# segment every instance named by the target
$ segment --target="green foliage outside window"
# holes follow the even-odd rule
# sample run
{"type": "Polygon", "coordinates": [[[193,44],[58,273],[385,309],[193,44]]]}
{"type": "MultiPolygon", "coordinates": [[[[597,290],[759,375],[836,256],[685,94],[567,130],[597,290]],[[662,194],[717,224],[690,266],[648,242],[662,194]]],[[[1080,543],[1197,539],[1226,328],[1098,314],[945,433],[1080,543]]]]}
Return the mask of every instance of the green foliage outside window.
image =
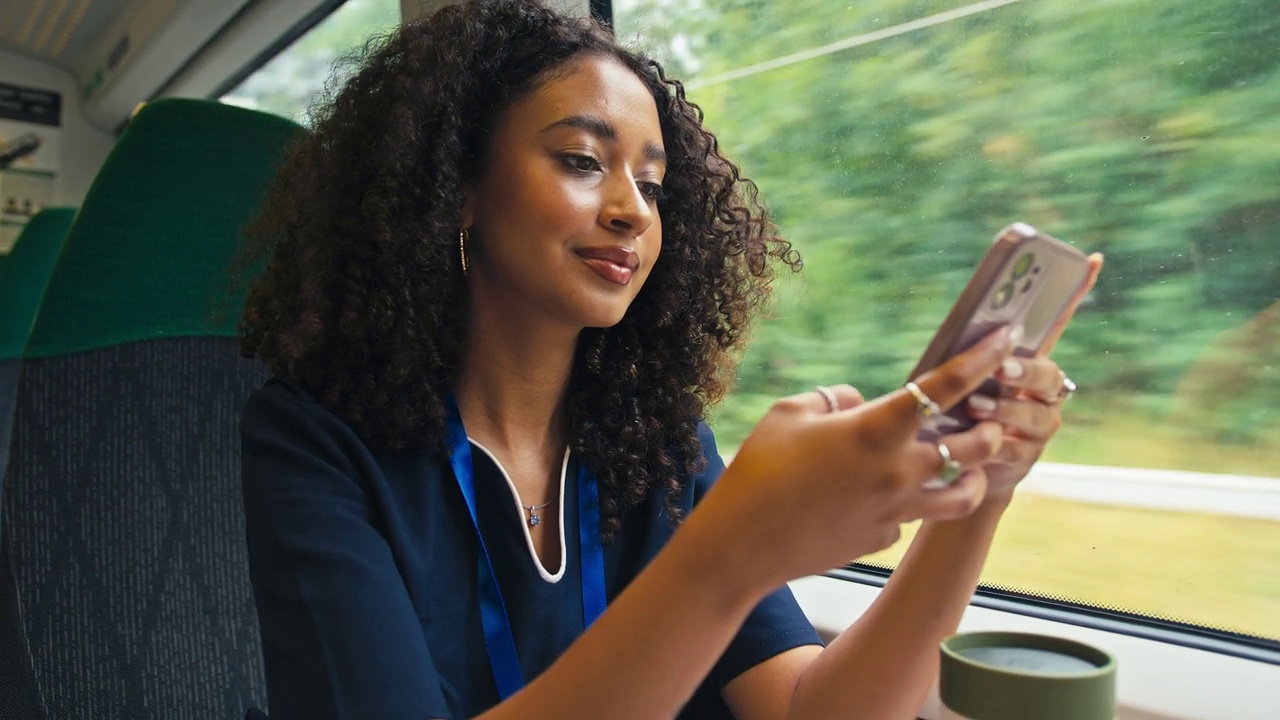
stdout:
{"type": "Polygon", "coordinates": [[[839,5],[819,0],[722,0],[710,1],[641,0],[615,4],[620,35],[635,35],[685,79],[727,148],[760,185],[781,226],[808,261],[803,279],[782,291],[775,318],[760,328],[740,372],[739,388],[715,420],[726,445],[738,443],[773,397],[847,379],[871,397],[900,385],[995,232],[1010,221],[1025,220],[1108,259],[1101,281],[1054,356],[1083,386],[1073,403],[1071,440],[1054,447],[1057,459],[1087,463],[1182,467],[1159,455],[1099,457],[1079,433],[1148,423],[1171,444],[1198,443],[1213,451],[1196,469],[1280,475],[1280,246],[1280,43],[1280,17],[1270,0],[1211,0],[1162,4],[1148,0],[1027,0],[728,81],[716,81],[724,73],[965,6],[962,1],[871,0],[839,5]]]}
{"type": "Polygon", "coordinates": [[[329,82],[335,61],[348,51],[361,45],[377,33],[393,29],[400,23],[400,0],[346,0],[340,7],[224,96],[223,100],[284,116],[305,124],[309,107],[329,82]]]}

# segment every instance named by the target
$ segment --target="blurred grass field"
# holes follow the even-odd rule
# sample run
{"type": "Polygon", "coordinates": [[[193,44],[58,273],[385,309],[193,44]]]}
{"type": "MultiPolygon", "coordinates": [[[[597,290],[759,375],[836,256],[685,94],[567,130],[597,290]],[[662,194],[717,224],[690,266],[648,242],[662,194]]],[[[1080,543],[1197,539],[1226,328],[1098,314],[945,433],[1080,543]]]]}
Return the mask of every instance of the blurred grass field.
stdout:
{"type": "MultiPolygon", "coordinates": [[[[1194,513],[1164,511],[1077,502],[1020,492],[1002,522],[981,580],[985,584],[1280,640],[1280,522],[1194,513]]],[[[1083,403],[1067,408],[1066,423],[1045,453],[1045,460],[1105,466],[1171,469],[1272,477],[1280,475],[1280,434],[1271,442],[1226,446],[1204,434],[1197,435],[1131,407],[1083,403]]],[[[890,566],[899,561],[918,524],[904,527],[903,541],[865,560],[890,566]]]]}
{"type": "MultiPolygon", "coordinates": [[[[1021,492],[1005,514],[981,580],[985,584],[1280,640],[1280,522],[1080,503],[1021,492]]],[[[897,564],[919,524],[904,526],[902,540],[889,549],[863,559],[877,565],[897,564]]]]}
{"type": "Polygon", "coordinates": [[[1064,408],[1064,424],[1046,451],[1044,459],[1048,461],[1118,467],[1134,467],[1273,477],[1280,483],[1280,427],[1258,430],[1256,439],[1247,443],[1225,443],[1202,429],[1195,429],[1192,421],[1151,410],[1145,410],[1136,402],[1102,401],[1089,396],[1064,408]]]}
{"type": "MultiPolygon", "coordinates": [[[[1003,520],[982,578],[984,584],[1280,640],[1280,522],[1085,503],[1019,492],[1003,520]]],[[[1099,403],[1090,398],[1067,407],[1066,423],[1045,453],[1047,461],[1105,466],[1168,469],[1273,477],[1280,484],[1280,430],[1266,440],[1245,445],[1226,445],[1207,435],[1188,432],[1184,425],[1162,421],[1158,413],[1144,411],[1133,404],[1099,403]]],[[[890,567],[900,561],[919,523],[903,527],[903,538],[891,548],[861,560],[890,567]]]]}

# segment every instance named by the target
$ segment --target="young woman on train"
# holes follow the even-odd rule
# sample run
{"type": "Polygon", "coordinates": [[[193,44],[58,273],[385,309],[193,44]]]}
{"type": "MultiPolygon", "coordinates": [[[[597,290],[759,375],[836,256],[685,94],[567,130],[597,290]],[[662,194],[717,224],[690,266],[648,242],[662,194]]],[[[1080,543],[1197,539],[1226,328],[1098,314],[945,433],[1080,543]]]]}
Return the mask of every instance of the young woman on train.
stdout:
{"type": "Polygon", "coordinates": [[[1052,360],[1010,358],[1016,328],[1005,328],[907,388],[867,402],[848,384],[820,388],[777,401],[725,469],[704,417],[730,387],[733,367],[776,267],[797,270],[800,262],[681,89],[653,60],[620,46],[607,30],[525,0],[483,0],[441,10],[374,43],[280,170],[252,235],[270,262],[251,290],[242,325],[242,351],[265,362],[275,377],[250,399],[243,415],[243,477],[252,575],[264,646],[271,718],[738,718],[913,717],[936,677],[937,643],[957,626],[1011,493],[1059,426],[1064,377],[1052,360]],[[867,614],[825,648],[784,583],[886,547],[898,538],[900,522],[926,520],[894,576],[867,614]],[[923,414],[963,399],[993,374],[1011,391],[1004,399],[969,404],[979,424],[938,444],[916,439],[923,414]],[[955,480],[944,489],[925,486],[941,474],[955,480]]]}

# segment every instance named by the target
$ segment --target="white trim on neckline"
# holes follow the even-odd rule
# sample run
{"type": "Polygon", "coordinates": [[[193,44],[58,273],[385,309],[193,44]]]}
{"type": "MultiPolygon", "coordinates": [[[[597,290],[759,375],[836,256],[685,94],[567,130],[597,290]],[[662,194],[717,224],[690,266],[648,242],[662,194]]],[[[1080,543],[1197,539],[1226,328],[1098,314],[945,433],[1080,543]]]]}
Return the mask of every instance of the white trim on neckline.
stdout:
{"type": "Polygon", "coordinates": [[[544,581],[557,584],[564,575],[567,558],[565,527],[565,486],[569,456],[569,447],[565,451],[561,467],[559,490],[556,501],[559,514],[559,524],[560,561],[558,570],[553,574],[548,573],[534,547],[529,527],[525,521],[525,507],[521,505],[518,491],[508,473],[492,452],[482,444],[474,439],[468,438],[469,442],[487,455],[495,465],[506,482],[510,491],[512,501],[515,506],[530,557],[539,574],[544,581]]]}

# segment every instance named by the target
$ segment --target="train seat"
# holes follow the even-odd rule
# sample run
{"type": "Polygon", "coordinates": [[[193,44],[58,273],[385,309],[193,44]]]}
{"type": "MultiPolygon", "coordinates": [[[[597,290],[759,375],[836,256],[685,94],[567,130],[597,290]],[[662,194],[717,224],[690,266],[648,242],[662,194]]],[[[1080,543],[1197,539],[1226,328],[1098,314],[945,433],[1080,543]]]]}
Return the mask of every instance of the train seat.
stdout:
{"type": "Polygon", "coordinates": [[[8,480],[2,508],[5,526],[0,593],[12,606],[0,623],[0,707],[20,708],[13,717],[188,720],[241,717],[248,706],[264,704],[265,690],[259,636],[248,574],[240,493],[238,421],[242,402],[265,378],[260,365],[240,358],[234,337],[240,299],[231,297],[227,270],[240,244],[241,229],[259,205],[275,166],[301,127],[272,115],[202,100],[167,99],[149,103],[133,118],[96,176],[56,264],[26,348],[16,398],[8,480]]]}

